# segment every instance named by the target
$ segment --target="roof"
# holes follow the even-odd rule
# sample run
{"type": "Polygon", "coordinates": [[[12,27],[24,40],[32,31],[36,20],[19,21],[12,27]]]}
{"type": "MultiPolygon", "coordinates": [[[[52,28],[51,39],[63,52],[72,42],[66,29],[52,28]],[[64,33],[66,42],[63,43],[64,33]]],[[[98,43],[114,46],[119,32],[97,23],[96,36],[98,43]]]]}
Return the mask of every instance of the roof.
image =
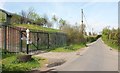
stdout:
{"type": "Polygon", "coordinates": [[[8,15],[8,16],[12,16],[13,14],[2,9],[0,9],[0,11],[1,11],[8,15]]]}

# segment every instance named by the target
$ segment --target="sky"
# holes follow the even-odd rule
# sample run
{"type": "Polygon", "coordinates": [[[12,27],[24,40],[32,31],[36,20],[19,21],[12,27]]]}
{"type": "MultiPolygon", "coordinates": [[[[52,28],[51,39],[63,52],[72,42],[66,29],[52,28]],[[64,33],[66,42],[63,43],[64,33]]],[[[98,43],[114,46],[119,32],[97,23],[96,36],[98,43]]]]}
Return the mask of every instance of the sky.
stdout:
{"type": "Polygon", "coordinates": [[[91,32],[93,27],[93,31],[97,33],[103,31],[101,30],[107,26],[110,26],[112,28],[117,28],[118,26],[118,2],[101,2],[97,1],[89,2],[90,1],[82,2],[76,2],[72,1],[71,3],[71,1],[63,2],[57,2],[54,0],[55,2],[50,1],[48,0],[48,2],[41,1],[40,3],[39,1],[33,2],[34,1],[30,2],[18,2],[10,1],[12,2],[6,1],[4,1],[0,3],[0,8],[4,9],[12,13],[18,13],[22,10],[28,10],[28,8],[33,7],[36,11],[38,14],[42,15],[46,14],[49,18],[50,19],[53,15],[54,14],[59,18],[61,18],[65,20],[71,24],[72,25],[74,25],[77,21],[77,23],[81,24],[81,9],[83,9],[84,13],[84,14],[86,18],[84,18],[84,23],[87,27],[86,30],[91,32]]]}

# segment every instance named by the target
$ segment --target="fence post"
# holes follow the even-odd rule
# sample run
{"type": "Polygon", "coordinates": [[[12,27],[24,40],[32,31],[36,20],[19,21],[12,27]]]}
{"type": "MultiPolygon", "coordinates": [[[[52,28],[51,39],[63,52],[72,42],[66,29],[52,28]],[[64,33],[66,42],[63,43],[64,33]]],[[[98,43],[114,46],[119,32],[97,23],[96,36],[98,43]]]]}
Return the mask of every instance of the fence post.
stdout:
{"type": "Polygon", "coordinates": [[[20,39],[19,37],[20,43],[20,52],[22,52],[22,31],[20,31],[20,39]]]}
{"type": "Polygon", "coordinates": [[[54,48],[58,45],[56,45],[56,39],[57,33],[54,33],[54,38],[55,36],[54,40],[55,38],[54,43],[55,41],[54,45],[55,43],[54,48]]]}
{"type": "Polygon", "coordinates": [[[27,44],[27,54],[29,54],[29,44],[27,44]]]}
{"type": "Polygon", "coordinates": [[[38,31],[37,33],[37,51],[39,47],[39,42],[38,31]]]}
{"type": "Polygon", "coordinates": [[[6,30],[7,26],[6,25],[2,26],[4,27],[4,45],[5,55],[7,51],[7,28],[6,30]]]}
{"type": "Polygon", "coordinates": [[[49,48],[49,32],[48,35],[48,45],[47,43],[48,46],[48,50],[49,48]]]}

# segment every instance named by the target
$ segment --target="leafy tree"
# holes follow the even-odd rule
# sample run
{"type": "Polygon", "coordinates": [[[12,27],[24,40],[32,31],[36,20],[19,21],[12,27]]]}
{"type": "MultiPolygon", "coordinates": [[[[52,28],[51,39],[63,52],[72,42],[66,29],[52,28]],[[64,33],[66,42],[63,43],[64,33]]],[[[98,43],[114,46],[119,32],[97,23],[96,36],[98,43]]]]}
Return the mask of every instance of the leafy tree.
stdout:
{"type": "Polygon", "coordinates": [[[5,22],[6,20],[6,14],[0,11],[0,22],[5,22]]]}
{"type": "Polygon", "coordinates": [[[21,24],[26,23],[27,19],[25,18],[27,18],[27,14],[26,11],[22,10],[20,13],[21,17],[21,24]]]}
{"type": "Polygon", "coordinates": [[[44,18],[39,18],[35,20],[35,23],[41,26],[42,26],[47,23],[47,20],[44,18]]]}
{"type": "Polygon", "coordinates": [[[56,23],[57,26],[58,24],[58,19],[56,15],[53,15],[52,20],[54,23],[55,23],[54,26],[53,24],[54,28],[56,23]]]}
{"type": "Polygon", "coordinates": [[[57,20],[59,19],[55,16],[57,15],[53,15],[52,20],[55,22],[59,21],[57,20]]]}
{"type": "Polygon", "coordinates": [[[61,18],[59,21],[60,26],[59,27],[61,31],[62,27],[66,24],[66,21],[61,18]]]}
{"type": "Polygon", "coordinates": [[[75,25],[77,26],[71,26],[71,25],[67,23],[66,26],[65,24],[63,28],[62,26],[62,31],[66,33],[68,36],[68,44],[75,43],[85,43],[86,42],[84,37],[80,31],[80,27],[79,29],[80,26],[75,25]]]}
{"type": "Polygon", "coordinates": [[[27,18],[35,21],[37,19],[40,17],[35,11],[36,10],[32,7],[30,7],[27,12],[27,18]]]}
{"type": "Polygon", "coordinates": [[[17,14],[13,14],[12,18],[11,19],[11,24],[16,24],[14,23],[20,24],[21,23],[20,20],[21,22],[21,17],[17,14]]]}
{"type": "Polygon", "coordinates": [[[85,24],[81,24],[80,27],[80,31],[82,34],[83,36],[85,33],[85,28],[86,28],[85,24]]]}
{"type": "Polygon", "coordinates": [[[102,39],[110,46],[114,48],[116,48],[119,44],[119,31],[118,30],[120,29],[116,29],[112,28],[114,29],[110,29],[107,27],[103,29],[102,34],[102,39]]]}
{"type": "Polygon", "coordinates": [[[46,26],[47,22],[48,22],[48,18],[46,16],[42,17],[38,16],[40,15],[36,13],[34,8],[30,7],[32,8],[30,8],[26,11],[22,10],[20,14],[21,14],[21,23],[28,23],[28,21],[32,24],[36,24],[42,26],[46,26]]]}

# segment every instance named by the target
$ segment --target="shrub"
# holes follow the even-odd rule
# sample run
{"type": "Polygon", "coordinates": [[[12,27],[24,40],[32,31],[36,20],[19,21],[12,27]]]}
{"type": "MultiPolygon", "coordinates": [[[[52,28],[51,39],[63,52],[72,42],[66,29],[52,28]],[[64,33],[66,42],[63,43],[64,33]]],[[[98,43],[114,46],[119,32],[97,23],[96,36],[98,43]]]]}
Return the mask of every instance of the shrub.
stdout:
{"type": "Polygon", "coordinates": [[[119,33],[119,29],[116,29],[112,28],[114,29],[104,28],[102,32],[102,38],[105,43],[109,46],[113,48],[115,48],[119,50],[119,36],[120,38],[119,33]]]}

